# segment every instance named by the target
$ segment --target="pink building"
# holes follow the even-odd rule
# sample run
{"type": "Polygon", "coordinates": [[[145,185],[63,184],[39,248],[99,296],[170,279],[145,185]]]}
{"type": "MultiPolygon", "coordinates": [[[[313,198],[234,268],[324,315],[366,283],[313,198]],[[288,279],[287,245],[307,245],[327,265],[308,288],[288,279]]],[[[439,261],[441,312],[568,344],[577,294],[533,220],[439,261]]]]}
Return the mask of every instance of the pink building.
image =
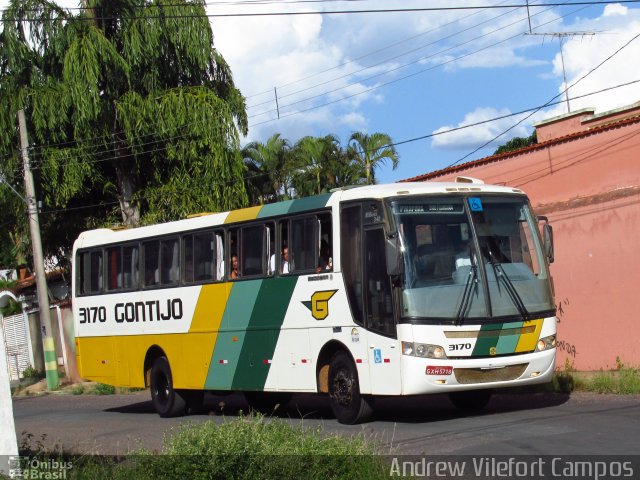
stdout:
{"type": "Polygon", "coordinates": [[[585,109],[544,121],[536,126],[538,143],[532,146],[418,176],[404,181],[447,181],[459,176],[470,176],[482,179],[485,183],[509,185],[524,190],[529,196],[537,214],[548,216],[554,228],[555,262],[551,267],[554,281],[558,320],[558,367],[563,369],[567,359],[577,370],[615,369],[617,356],[625,365],[640,366],[640,200],[640,102],[630,106],[596,115],[593,109],[585,109]]]}

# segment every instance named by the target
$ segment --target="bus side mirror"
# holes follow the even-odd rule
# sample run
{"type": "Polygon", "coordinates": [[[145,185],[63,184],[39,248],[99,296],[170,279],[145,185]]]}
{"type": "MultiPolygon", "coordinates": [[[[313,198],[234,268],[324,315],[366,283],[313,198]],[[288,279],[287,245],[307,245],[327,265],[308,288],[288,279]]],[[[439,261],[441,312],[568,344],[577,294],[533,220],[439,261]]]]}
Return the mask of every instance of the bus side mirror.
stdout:
{"type": "Polygon", "coordinates": [[[398,234],[395,233],[388,236],[386,240],[386,260],[387,274],[392,277],[396,277],[402,274],[403,270],[403,265],[402,256],[398,234]]]}
{"type": "Polygon", "coordinates": [[[549,263],[554,263],[554,251],[553,234],[553,230],[552,226],[548,222],[548,218],[543,216],[539,216],[537,221],[544,221],[543,230],[543,245],[545,253],[548,259],[549,263]]]}

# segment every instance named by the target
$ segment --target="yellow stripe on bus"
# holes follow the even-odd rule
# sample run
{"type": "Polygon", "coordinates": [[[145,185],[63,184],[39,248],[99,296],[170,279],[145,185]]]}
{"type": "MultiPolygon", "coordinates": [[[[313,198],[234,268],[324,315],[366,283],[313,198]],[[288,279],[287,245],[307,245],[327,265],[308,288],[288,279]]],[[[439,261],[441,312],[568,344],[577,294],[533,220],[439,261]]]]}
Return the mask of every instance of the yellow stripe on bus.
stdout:
{"type": "Polygon", "coordinates": [[[226,224],[256,219],[258,214],[263,206],[258,206],[256,207],[251,207],[239,210],[230,211],[224,222],[226,224]]]}
{"type": "Polygon", "coordinates": [[[524,321],[523,323],[522,330],[525,331],[529,330],[525,327],[533,326],[536,328],[529,333],[523,333],[520,337],[518,343],[516,347],[515,352],[529,352],[534,350],[537,342],[539,338],[543,323],[544,319],[537,319],[539,320],[524,321]]]}

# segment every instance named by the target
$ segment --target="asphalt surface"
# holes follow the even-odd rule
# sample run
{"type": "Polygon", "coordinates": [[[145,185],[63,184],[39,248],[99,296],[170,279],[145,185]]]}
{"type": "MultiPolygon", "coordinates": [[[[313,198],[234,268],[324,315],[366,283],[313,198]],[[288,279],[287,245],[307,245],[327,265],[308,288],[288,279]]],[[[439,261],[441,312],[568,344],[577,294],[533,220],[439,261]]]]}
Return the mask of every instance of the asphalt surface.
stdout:
{"type": "MultiPolygon", "coordinates": [[[[452,406],[445,395],[379,399],[376,404],[376,413],[372,421],[363,425],[349,426],[341,425],[333,418],[326,398],[313,395],[297,395],[289,408],[278,416],[284,420],[309,427],[321,426],[325,432],[346,435],[363,434],[378,445],[381,453],[427,455],[441,454],[506,455],[637,455],[640,450],[640,395],[623,396],[575,393],[570,396],[558,394],[496,394],[481,414],[463,415],[452,406]]],[[[247,411],[248,407],[242,395],[235,394],[224,397],[207,394],[203,413],[181,418],[162,419],[153,410],[148,391],[124,395],[48,395],[37,397],[15,398],[13,402],[18,441],[37,449],[39,444],[50,450],[63,448],[66,452],[111,455],[126,454],[140,448],[161,451],[164,435],[171,435],[179,425],[188,422],[225,422],[247,411]]]]}

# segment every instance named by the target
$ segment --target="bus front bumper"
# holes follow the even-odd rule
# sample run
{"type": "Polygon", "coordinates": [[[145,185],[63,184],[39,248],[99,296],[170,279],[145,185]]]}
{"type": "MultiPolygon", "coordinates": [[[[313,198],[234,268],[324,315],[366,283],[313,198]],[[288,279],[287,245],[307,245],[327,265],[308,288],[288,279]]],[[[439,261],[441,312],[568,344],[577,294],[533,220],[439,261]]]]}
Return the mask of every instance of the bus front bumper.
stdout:
{"type": "Polygon", "coordinates": [[[402,395],[415,395],[433,393],[443,393],[466,390],[511,387],[551,382],[555,366],[556,348],[545,351],[519,355],[494,358],[471,358],[448,360],[422,358],[402,355],[402,395]]]}

